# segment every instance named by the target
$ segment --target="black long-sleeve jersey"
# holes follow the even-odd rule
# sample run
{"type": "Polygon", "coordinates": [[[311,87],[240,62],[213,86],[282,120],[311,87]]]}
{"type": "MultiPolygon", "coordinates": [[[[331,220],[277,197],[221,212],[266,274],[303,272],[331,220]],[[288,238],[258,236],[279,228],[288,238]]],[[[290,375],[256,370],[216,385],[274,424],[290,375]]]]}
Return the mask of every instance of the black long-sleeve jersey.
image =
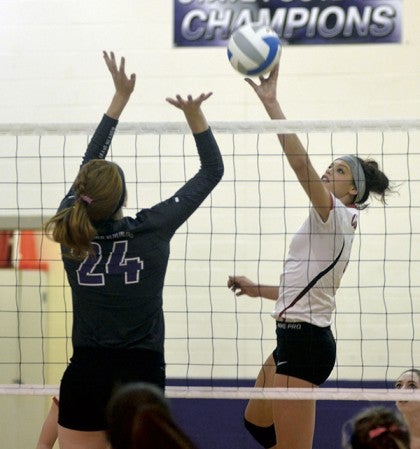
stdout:
{"type": "MultiPolygon", "coordinates": [[[[101,226],[93,242],[96,254],[81,261],[65,257],[67,249],[62,246],[63,262],[72,293],[73,309],[73,324],[72,337],[73,347],[104,348],[145,348],[163,353],[164,339],[164,320],[162,306],[162,294],[170,250],[170,241],[176,231],[200,205],[220,180],[223,174],[223,161],[216,141],[210,129],[194,136],[201,164],[199,171],[170,198],[148,209],[141,209],[134,218],[128,217],[118,220],[109,220],[101,226]]],[[[83,159],[82,165],[92,159],[105,158],[118,122],[104,115],[89,144],[83,159]]],[[[75,199],[73,186],[61,203],[59,210],[72,205],[75,199]]]]}

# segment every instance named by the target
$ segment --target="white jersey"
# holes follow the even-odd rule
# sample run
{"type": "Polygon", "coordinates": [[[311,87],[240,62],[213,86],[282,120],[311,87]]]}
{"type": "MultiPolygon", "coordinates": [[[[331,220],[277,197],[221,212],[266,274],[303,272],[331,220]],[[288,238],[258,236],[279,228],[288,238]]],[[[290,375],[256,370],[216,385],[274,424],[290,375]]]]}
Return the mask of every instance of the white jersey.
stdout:
{"type": "Polygon", "coordinates": [[[290,321],[304,321],[320,327],[330,326],[332,319],[332,313],[335,307],[335,294],[350,258],[350,254],[358,218],[358,210],[353,207],[347,207],[339,200],[332,195],[332,207],[327,221],[323,222],[316,210],[312,206],[309,216],[293,237],[280,281],[279,294],[272,316],[277,319],[281,318],[290,321]]]}

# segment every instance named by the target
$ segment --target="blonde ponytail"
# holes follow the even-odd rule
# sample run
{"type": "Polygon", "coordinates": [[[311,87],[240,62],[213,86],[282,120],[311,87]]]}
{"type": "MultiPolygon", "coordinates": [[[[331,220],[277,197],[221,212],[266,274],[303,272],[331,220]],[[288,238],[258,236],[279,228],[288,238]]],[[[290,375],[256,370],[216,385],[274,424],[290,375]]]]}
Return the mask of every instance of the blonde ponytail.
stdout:
{"type": "Polygon", "coordinates": [[[96,226],[109,219],[121,208],[125,199],[125,184],[123,172],[115,163],[100,159],[90,161],[82,167],[74,183],[75,201],[73,205],[60,211],[46,223],[45,230],[47,234],[52,234],[52,239],[70,250],[69,256],[76,259],[82,259],[88,255],[94,253],[92,242],[97,232],[96,226]]]}

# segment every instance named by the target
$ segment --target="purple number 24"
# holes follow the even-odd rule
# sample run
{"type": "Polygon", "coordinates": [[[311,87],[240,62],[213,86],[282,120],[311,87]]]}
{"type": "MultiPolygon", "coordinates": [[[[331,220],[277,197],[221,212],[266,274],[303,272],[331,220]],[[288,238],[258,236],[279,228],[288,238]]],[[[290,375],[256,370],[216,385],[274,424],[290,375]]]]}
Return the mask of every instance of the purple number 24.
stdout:
{"type": "Polygon", "coordinates": [[[143,262],[139,257],[125,258],[127,252],[128,242],[125,240],[114,242],[112,250],[105,265],[105,273],[95,272],[96,268],[102,259],[102,247],[97,243],[92,243],[95,248],[96,256],[87,256],[81,263],[77,271],[78,281],[79,285],[92,286],[105,286],[105,274],[117,275],[118,274],[124,274],[124,283],[129,284],[138,283],[140,279],[140,270],[143,269],[143,262]]]}

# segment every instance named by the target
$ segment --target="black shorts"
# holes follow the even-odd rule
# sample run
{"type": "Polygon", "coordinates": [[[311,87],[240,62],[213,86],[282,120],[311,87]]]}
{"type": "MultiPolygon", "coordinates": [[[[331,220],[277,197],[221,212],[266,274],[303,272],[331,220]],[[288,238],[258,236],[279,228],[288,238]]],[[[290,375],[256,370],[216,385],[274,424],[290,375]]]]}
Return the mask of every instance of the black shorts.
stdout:
{"type": "Polygon", "coordinates": [[[276,365],[276,373],[292,376],[310,382],[315,385],[320,385],[326,381],[334,367],[336,356],[336,343],[330,327],[320,327],[304,322],[284,322],[278,321],[276,325],[277,346],[273,353],[273,355],[276,365]]]}
{"type": "Polygon", "coordinates": [[[106,408],[109,400],[115,388],[125,383],[134,382],[149,382],[164,390],[165,384],[165,366],[164,357],[162,353],[142,349],[122,350],[83,348],[76,348],[61,381],[59,401],[60,401],[58,423],[65,428],[83,431],[97,431],[106,429],[106,408]]]}

